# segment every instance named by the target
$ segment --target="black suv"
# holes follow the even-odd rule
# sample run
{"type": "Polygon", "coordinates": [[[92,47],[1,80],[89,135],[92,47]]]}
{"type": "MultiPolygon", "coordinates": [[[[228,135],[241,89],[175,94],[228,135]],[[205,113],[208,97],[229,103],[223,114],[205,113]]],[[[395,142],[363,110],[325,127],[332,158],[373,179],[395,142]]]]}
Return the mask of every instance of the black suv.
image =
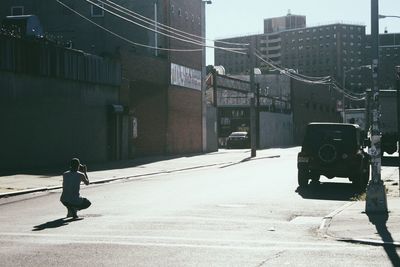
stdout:
{"type": "Polygon", "coordinates": [[[298,155],[297,163],[298,171],[298,183],[301,188],[308,185],[309,180],[315,181],[319,181],[320,175],[323,175],[330,179],[334,177],[344,177],[349,178],[358,189],[364,190],[369,180],[370,158],[368,154],[363,150],[364,146],[364,141],[362,137],[361,131],[359,126],[355,124],[327,123],[310,123],[307,127],[306,132],[301,151],[298,155]]]}

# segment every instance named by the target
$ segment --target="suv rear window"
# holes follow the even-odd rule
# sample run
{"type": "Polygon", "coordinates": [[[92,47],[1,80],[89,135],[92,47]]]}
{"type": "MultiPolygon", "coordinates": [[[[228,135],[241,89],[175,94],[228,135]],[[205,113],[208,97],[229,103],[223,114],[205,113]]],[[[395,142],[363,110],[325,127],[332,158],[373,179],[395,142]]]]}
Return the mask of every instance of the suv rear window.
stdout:
{"type": "Polygon", "coordinates": [[[347,127],[332,125],[309,125],[307,128],[303,146],[308,147],[315,149],[320,148],[321,144],[328,143],[341,143],[345,147],[349,149],[356,149],[358,142],[355,128],[351,127],[347,127]]]}

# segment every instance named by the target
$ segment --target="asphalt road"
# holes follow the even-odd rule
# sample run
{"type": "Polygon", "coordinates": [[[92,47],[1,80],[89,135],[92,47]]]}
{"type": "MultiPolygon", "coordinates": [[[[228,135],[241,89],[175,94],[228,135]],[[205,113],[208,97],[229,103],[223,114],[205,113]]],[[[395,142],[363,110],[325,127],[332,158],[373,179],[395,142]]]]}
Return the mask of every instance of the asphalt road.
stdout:
{"type": "Polygon", "coordinates": [[[21,196],[0,200],[0,266],[238,266],[393,266],[383,248],[356,244],[342,243],[325,237],[318,231],[323,217],[346,204],[353,196],[352,186],[345,179],[322,180],[322,185],[303,191],[297,189],[296,149],[285,149],[280,158],[252,160],[237,164],[149,177],[139,180],[123,181],[94,186],[82,187],[81,194],[91,200],[93,204],[89,209],[80,213],[81,218],[73,221],[64,219],[67,210],[58,202],[60,191],[21,196]]]}

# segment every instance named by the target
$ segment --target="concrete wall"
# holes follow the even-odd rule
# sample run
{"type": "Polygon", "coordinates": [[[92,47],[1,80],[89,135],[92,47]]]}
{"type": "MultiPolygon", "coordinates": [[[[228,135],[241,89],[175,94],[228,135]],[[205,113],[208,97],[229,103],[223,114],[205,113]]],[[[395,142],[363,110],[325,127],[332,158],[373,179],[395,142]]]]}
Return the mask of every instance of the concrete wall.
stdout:
{"type": "Polygon", "coordinates": [[[260,112],[260,119],[259,123],[260,127],[260,133],[259,146],[261,149],[273,147],[287,147],[293,145],[293,129],[292,114],[286,114],[266,112],[260,112]]]}
{"type": "Polygon", "coordinates": [[[213,106],[209,105],[207,105],[207,152],[213,152],[218,150],[218,143],[217,114],[217,108],[213,106]]]}
{"type": "Polygon", "coordinates": [[[114,129],[110,128],[113,118],[109,109],[111,104],[118,104],[118,88],[87,83],[56,79],[40,76],[34,76],[0,71],[0,121],[1,125],[0,138],[2,145],[0,152],[0,171],[59,165],[67,165],[71,157],[79,157],[85,162],[95,162],[104,161],[109,158],[112,148],[112,141],[108,139],[114,129]]]}

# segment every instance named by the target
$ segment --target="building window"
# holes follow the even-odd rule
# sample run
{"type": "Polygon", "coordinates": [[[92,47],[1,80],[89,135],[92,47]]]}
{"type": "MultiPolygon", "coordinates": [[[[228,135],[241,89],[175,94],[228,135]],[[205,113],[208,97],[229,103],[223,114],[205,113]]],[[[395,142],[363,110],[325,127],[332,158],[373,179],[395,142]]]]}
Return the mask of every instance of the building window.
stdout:
{"type": "Polygon", "coordinates": [[[171,5],[171,13],[174,14],[175,13],[175,9],[174,5],[171,5]]]}
{"type": "Polygon", "coordinates": [[[11,9],[11,15],[14,16],[24,15],[24,6],[12,6],[11,9]]]}
{"type": "Polygon", "coordinates": [[[181,16],[182,14],[182,12],[180,8],[178,10],[178,16],[181,16]]]}
{"type": "MultiPolygon", "coordinates": [[[[61,7],[62,15],[72,15],[73,13],[71,10],[62,6],[61,7]]],[[[73,3],[70,3],[69,6],[73,11],[75,8],[73,3]]]]}
{"type": "Polygon", "coordinates": [[[93,5],[92,3],[91,8],[91,16],[94,17],[104,17],[104,10],[100,7],[104,7],[104,4],[100,3],[97,2],[96,4],[98,5],[93,5]]]}

